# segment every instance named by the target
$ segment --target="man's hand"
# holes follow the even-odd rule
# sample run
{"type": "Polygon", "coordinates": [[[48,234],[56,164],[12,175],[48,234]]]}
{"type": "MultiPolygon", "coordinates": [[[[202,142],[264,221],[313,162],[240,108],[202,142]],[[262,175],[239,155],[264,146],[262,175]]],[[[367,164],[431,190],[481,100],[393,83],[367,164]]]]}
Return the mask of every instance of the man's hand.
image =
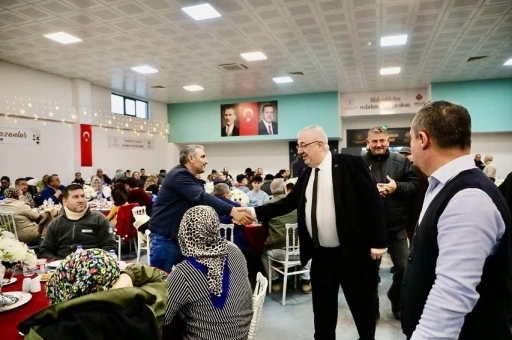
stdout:
{"type": "Polygon", "coordinates": [[[375,248],[371,248],[371,256],[373,260],[377,260],[382,258],[386,252],[387,250],[387,248],[379,249],[375,248]]]}
{"type": "Polygon", "coordinates": [[[387,186],[387,184],[382,183],[378,183],[377,186],[377,188],[381,197],[386,197],[387,194],[389,194],[389,190],[387,186]]]}
{"type": "Polygon", "coordinates": [[[241,207],[239,208],[233,208],[231,211],[230,216],[232,216],[234,221],[241,225],[247,225],[252,223],[255,219],[252,215],[249,209],[241,207]]]}
{"type": "Polygon", "coordinates": [[[56,190],[56,191],[54,195],[55,197],[59,197],[62,193],[60,190],[56,190]]]}
{"type": "Polygon", "coordinates": [[[396,184],[395,180],[394,180],[387,175],[387,178],[389,182],[387,185],[388,190],[390,194],[394,193],[395,192],[397,188],[397,184],[396,184]]]}

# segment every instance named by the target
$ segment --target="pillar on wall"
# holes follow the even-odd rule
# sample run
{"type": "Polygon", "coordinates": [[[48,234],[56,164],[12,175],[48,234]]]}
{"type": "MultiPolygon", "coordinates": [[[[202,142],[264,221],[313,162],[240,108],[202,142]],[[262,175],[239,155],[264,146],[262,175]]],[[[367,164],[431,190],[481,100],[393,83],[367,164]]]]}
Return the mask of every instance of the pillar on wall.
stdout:
{"type": "Polygon", "coordinates": [[[165,156],[166,164],[166,171],[168,171],[178,164],[179,162],[179,156],[180,152],[179,145],[174,143],[168,143],[167,146],[166,158],[165,156]]]}
{"type": "Polygon", "coordinates": [[[80,79],[72,79],[72,102],[77,114],[77,118],[73,127],[73,135],[75,136],[73,140],[73,165],[76,171],[81,171],[81,137],[80,125],[85,122],[84,115],[84,111],[90,114],[92,102],[92,92],[91,83],[88,81],[80,79]]]}

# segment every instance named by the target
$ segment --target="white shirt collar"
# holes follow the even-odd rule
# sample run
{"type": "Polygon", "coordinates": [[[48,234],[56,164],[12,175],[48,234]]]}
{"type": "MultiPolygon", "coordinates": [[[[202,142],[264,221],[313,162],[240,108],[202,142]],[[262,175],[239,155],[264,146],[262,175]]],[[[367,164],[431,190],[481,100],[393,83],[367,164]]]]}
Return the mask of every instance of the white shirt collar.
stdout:
{"type": "Polygon", "coordinates": [[[471,169],[476,168],[474,161],[471,155],[465,155],[467,156],[462,156],[451,161],[447,163],[435,171],[431,176],[433,178],[443,184],[447,183],[450,180],[461,172],[467,170],[471,169]]]}
{"type": "Polygon", "coordinates": [[[332,169],[332,155],[330,151],[328,151],[322,162],[319,164],[318,168],[323,171],[326,171],[332,169]]]}

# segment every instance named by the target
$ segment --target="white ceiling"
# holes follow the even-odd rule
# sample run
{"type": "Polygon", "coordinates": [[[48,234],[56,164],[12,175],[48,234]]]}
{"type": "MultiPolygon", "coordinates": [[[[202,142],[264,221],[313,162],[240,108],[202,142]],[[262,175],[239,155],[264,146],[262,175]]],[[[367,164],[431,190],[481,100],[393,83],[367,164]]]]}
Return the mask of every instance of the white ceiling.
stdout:
{"type": "Polygon", "coordinates": [[[205,2],[186,0],[0,0],[0,59],[69,78],[83,78],[103,87],[169,103],[268,95],[332,91],[350,92],[418,88],[426,87],[431,81],[445,81],[512,77],[512,67],[502,66],[512,55],[512,0],[220,0],[208,1],[222,14],[221,18],[196,22],[181,11],[181,7],[205,2]],[[83,39],[81,43],[64,45],[45,39],[42,34],[64,31],[83,39]],[[382,35],[409,34],[406,46],[380,48],[378,40],[382,35]],[[240,57],[240,53],[262,50],[268,57],[267,61],[247,62],[240,57]],[[130,67],[147,64],[161,69],[158,74],[145,76],[134,73],[130,67]],[[295,83],[276,85],[271,78],[302,70],[305,76],[293,76],[295,83]],[[221,69],[216,65],[234,62],[248,65],[249,70],[229,72],[221,69]],[[379,76],[379,68],[400,65],[403,71],[397,76],[379,76]],[[181,87],[195,83],[204,87],[205,91],[190,93],[181,87]],[[465,63],[470,56],[489,55],[484,61],[465,63]],[[155,85],[164,85],[166,89],[149,89],[155,85]]]}

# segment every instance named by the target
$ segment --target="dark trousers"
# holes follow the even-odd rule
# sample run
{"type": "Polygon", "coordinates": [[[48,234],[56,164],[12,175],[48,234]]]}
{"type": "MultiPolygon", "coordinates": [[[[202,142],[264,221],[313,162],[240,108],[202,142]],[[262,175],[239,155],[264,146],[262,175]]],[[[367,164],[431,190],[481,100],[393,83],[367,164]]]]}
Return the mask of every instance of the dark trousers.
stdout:
{"type": "Polygon", "coordinates": [[[344,259],[340,247],[334,248],[325,248],[321,247],[314,252],[311,267],[311,278],[315,333],[314,338],[318,340],[332,340],[336,337],[335,333],[338,314],[338,295],[340,284],[343,290],[346,300],[351,312],[361,340],[374,340],[376,324],[376,309],[372,299],[377,286],[375,263],[371,260],[369,250],[360,254],[352,254],[344,259]]]}
{"type": "MultiPolygon", "coordinates": [[[[389,290],[389,295],[394,302],[399,302],[401,295],[401,287],[403,278],[407,264],[407,262],[409,251],[407,234],[405,230],[387,233],[388,253],[390,254],[395,270],[392,284],[389,290]]],[[[378,293],[376,293],[376,299],[378,304],[378,293]]],[[[378,267],[380,267],[380,259],[377,263],[378,267]]]]}

